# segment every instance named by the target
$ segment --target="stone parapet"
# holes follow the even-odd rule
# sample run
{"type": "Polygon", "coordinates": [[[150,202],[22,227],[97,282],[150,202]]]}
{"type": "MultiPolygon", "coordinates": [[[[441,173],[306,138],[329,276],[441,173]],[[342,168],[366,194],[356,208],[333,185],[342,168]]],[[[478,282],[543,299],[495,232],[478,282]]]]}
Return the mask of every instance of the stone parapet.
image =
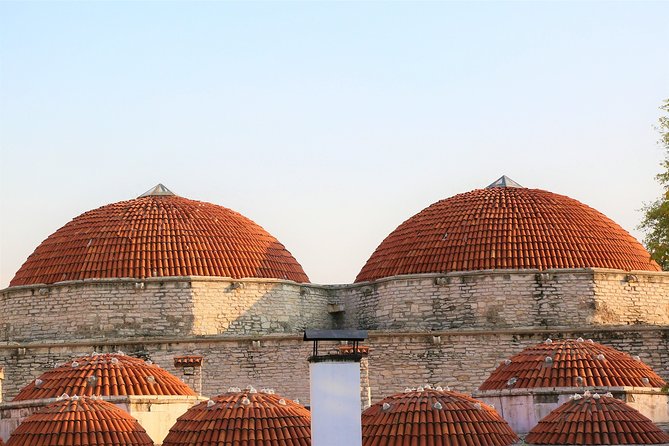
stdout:
{"type": "Polygon", "coordinates": [[[345,326],[381,330],[407,330],[426,331],[467,328],[542,327],[646,324],[657,325],[669,325],[669,272],[625,271],[604,269],[560,269],[556,270],[491,270],[398,276],[340,287],[336,295],[345,308],[345,326]]]}
{"type": "MultiPolygon", "coordinates": [[[[669,379],[669,327],[628,326],[624,327],[589,327],[552,329],[450,330],[434,332],[369,331],[368,380],[373,402],[421,383],[448,386],[463,392],[473,392],[503,360],[549,337],[555,339],[585,337],[639,357],[665,379],[669,379]],[[439,337],[441,342],[435,343],[434,337],[439,337]]],[[[5,368],[5,397],[10,400],[20,388],[54,365],[95,350],[102,352],[120,349],[129,354],[151,360],[177,376],[183,372],[174,366],[174,356],[202,356],[207,366],[202,368],[202,395],[209,396],[220,394],[230,387],[244,387],[250,383],[258,388],[274,388],[278,393],[305,403],[309,402],[309,380],[307,359],[311,354],[311,345],[302,341],[302,335],[275,334],[263,336],[196,336],[177,338],[117,338],[104,341],[88,340],[58,344],[33,342],[14,345],[0,344],[0,362],[5,368]]]]}
{"type": "Polygon", "coordinates": [[[7,288],[0,293],[0,341],[50,340],[59,341],[87,338],[122,338],[138,336],[179,336],[224,334],[233,335],[283,333],[294,333],[307,328],[330,328],[332,319],[327,310],[330,292],[317,287],[283,280],[265,279],[247,279],[237,280],[222,278],[173,277],[139,280],[121,279],[87,280],[44,285],[7,288]]]}

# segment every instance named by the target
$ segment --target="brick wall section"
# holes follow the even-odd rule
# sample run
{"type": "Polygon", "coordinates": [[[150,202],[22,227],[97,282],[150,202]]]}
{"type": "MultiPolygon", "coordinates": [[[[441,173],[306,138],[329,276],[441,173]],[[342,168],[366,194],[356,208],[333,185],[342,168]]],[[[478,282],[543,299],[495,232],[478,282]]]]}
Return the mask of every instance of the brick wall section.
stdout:
{"type": "MultiPolygon", "coordinates": [[[[529,346],[541,342],[547,338],[576,337],[580,336],[594,340],[640,357],[665,379],[669,380],[669,328],[636,327],[585,329],[581,331],[551,331],[547,329],[466,332],[455,330],[433,333],[396,333],[370,332],[368,364],[372,401],[377,401],[384,397],[422,384],[447,385],[458,391],[470,392],[476,389],[501,361],[529,346]],[[441,344],[432,342],[435,335],[440,336],[441,344]]],[[[181,376],[181,371],[174,366],[174,356],[204,355],[203,376],[203,395],[212,396],[224,392],[231,386],[243,387],[250,384],[258,388],[268,387],[288,398],[297,399],[306,404],[309,400],[309,369],[307,359],[311,352],[311,343],[304,343],[299,336],[265,336],[256,338],[235,338],[221,337],[206,339],[193,338],[179,342],[151,342],[141,343],[136,340],[126,340],[134,344],[99,345],[85,343],[75,346],[34,347],[27,350],[23,356],[17,354],[17,349],[0,345],[0,362],[5,368],[5,401],[11,400],[21,387],[37,377],[46,369],[78,355],[88,354],[92,351],[113,351],[120,349],[129,354],[152,360],[177,376],[181,376]]]]}
{"type": "Polygon", "coordinates": [[[191,333],[196,335],[233,334],[297,333],[307,328],[331,328],[332,322],[327,310],[329,292],[317,286],[300,285],[293,282],[279,281],[266,282],[246,280],[233,282],[222,287],[220,281],[192,281],[192,297],[194,322],[191,333]]]}
{"type": "Polygon", "coordinates": [[[206,358],[203,370],[203,395],[215,395],[232,386],[272,387],[289,398],[308,399],[308,357],[311,346],[302,342],[298,334],[305,328],[329,328],[333,326],[374,330],[370,339],[369,378],[373,400],[424,382],[447,384],[464,391],[472,391],[502,359],[553,333],[588,337],[641,356],[663,377],[669,380],[669,273],[633,272],[588,269],[545,271],[490,271],[397,277],[362,284],[333,286],[308,285],[279,280],[196,278],[156,278],[140,281],[119,279],[73,282],[41,287],[15,287],[0,291],[0,367],[5,367],[5,397],[11,397],[24,385],[47,368],[80,354],[119,349],[152,359],[174,373],[173,356],[200,354],[206,358]],[[344,303],[345,312],[336,316],[328,314],[328,303],[344,303]],[[24,350],[12,344],[23,343],[24,350]]]}
{"type": "Polygon", "coordinates": [[[0,295],[0,341],[61,341],[98,338],[123,338],[137,336],[177,336],[225,334],[236,335],[255,333],[294,333],[307,328],[329,328],[332,322],[327,310],[329,291],[323,288],[286,281],[266,279],[247,279],[235,281],[220,279],[180,277],[139,281],[125,279],[80,281],[40,287],[17,287],[5,289],[0,295]]]}
{"type": "Polygon", "coordinates": [[[341,287],[336,295],[345,305],[345,326],[382,330],[427,331],[466,328],[551,327],[572,327],[588,325],[669,324],[669,273],[642,272],[626,273],[614,270],[575,269],[571,270],[528,271],[524,270],[484,271],[392,277],[371,282],[341,287]],[[627,279],[631,275],[637,280],[631,284],[627,279]]]}
{"type": "Polygon", "coordinates": [[[613,324],[617,325],[630,324],[642,324],[669,325],[669,273],[643,273],[639,272],[627,273],[612,271],[602,271],[596,270],[594,276],[596,309],[592,322],[596,324],[613,324]]]}

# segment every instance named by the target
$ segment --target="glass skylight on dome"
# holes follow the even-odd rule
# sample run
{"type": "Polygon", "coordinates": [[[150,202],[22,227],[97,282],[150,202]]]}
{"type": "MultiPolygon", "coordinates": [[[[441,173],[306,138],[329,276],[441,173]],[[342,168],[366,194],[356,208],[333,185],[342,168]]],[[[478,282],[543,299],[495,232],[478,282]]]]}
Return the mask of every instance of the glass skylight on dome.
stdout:
{"type": "Polygon", "coordinates": [[[139,196],[138,198],[148,197],[149,196],[175,196],[176,194],[171,191],[165,186],[160,183],[159,184],[139,196]]]}
{"type": "Polygon", "coordinates": [[[524,188],[520,184],[511,179],[505,175],[504,175],[486,187],[487,189],[491,188],[500,187],[507,187],[524,188]]]}

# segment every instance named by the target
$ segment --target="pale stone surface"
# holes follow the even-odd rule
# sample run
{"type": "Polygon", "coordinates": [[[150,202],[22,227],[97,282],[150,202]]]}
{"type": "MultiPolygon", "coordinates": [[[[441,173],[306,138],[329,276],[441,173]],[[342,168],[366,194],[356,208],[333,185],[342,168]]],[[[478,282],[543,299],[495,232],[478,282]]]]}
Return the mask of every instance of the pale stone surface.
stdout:
{"type": "Polygon", "coordinates": [[[571,270],[499,270],[401,276],[342,287],[336,295],[345,305],[345,325],[380,330],[425,331],[464,328],[544,327],[577,327],[590,325],[669,324],[669,273],[641,272],[625,272],[601,269],[575,269],[571,270]]]}
{"type": "Polygon", "coordinates": [[[177,278],[153,278],[140,281],[125,279],[67,282],[50,286],[6,288],[0,295],[0,309],[3,316],[0,322],[0,341],[61,341],[97,338],[129,338],[138,336],[237,335],[279,333],[295,333],[308,328],[327,327],[331,326],[331,318],[327,311],[328,291],[319,287],[272,279],[247,279],[241,280],[206,278],[177,278]]]}
{"type": "MultiPolygon", "coordinates": [[[[473,392],[503,360],[531,345],[541,342],[547,337],[591,338],[599,342],[640,357],[665,379],[669,378],[669,328],[622,327],[614,330],[599,329],[540,331],[506,330],[469,333],[455,330],[440,332],[442,344],[433,345],[431,333],[394,333],[370,332],[368,364],[368,376],[372,400],[377,401],[386,396],[426,383],[451,387],[456,391],[473,392]]],[[[174,367],[173,356],[192,355],[204,355],[203,376],[203,396],[213,396],[224,392],[230,387],[244,387],[250,383],[257,388],[273,388],[279,394],[308,403],[308,358],[311,353],[311,345],[302,341],[300,336],[262,336],[261,347],[253,347],[252,338],[221,337],[208,339],[189,338],[179,342],[161,342],[157,340],[127,345],[120,343],[102,348],[94,343],[75,346],[51,347],[35,347],[29,350],[29,356],[17,358],[12,349],[0,348],[0,363],[5,364],[5,397],[10,400],[22,387],[49,367],[78,355],[89,354],[93,349],[110,350],[121,349],[127,353],[149,359],[181,378],[181,371],[174,367]]]]}
{"type": "Polygon", "coordinates": [[[9,288],[0,292],[0,367],[5,367],[4,397],[9,400],[24,385],[50,367],[80,355],[120,349],[128,353],[150,359],[183,379],[182,370],[174,369],[173,356],[204,355],[202,394],[209,396],[220,394],[231,386],[269,387],[288,397],[308,404],[308,358],[312,346],[301,341],[301,331],[307,328],[361,328],[370,330],[368,377],[372,401],[423,383],[447,385],[464,392],[474,391],[500,361],[548,337],[590,338],[632,354],[638,354],[665,379],[669,379],[669,273],[627,272],[598,269],[544,271],[510,270],[405,276],[352,285],[323,286],[275,280],[180,277],[172,278],[91,280],[39,286],[9,288]]]}

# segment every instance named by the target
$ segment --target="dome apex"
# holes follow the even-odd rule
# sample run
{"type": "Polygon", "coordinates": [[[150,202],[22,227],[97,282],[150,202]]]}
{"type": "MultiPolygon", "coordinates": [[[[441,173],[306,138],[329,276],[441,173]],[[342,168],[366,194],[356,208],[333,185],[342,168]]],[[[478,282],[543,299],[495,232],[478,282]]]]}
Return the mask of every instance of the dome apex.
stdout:
{"type": "Polygon", "coordinates": [[[521,185],[505,175],[502,175],[502,176],[492,183],[486,187],[488,189],[496,187],[509,187],[524,188],[521,185]]]}
{"type": "Polygon", "coordinates": [[[139,196],[138,198],[141,198],[151,196],[176,196],[176,194],[174,193],[161,183],[160,183],[155,186],[139,196]]]}

